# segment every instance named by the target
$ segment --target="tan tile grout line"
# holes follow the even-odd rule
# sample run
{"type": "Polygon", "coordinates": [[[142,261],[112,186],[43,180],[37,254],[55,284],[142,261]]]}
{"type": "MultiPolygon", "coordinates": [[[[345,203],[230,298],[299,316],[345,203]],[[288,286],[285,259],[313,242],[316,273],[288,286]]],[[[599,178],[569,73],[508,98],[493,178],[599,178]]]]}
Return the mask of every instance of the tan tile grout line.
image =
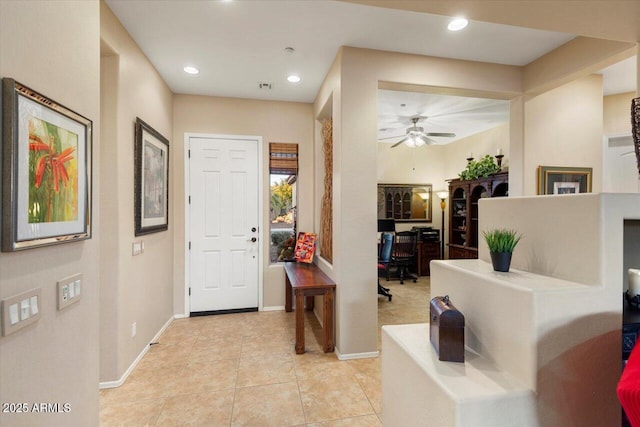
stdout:
{"type": "Polygon", "coordinates": [[[233,424],[233,418],[235,409],[236,399],[238,391],[237,383],[240,366],[240,362],[242,355],[242,351],[244,344],[244,336],[240,334],[239,340],[240,338],[240,350],[236,366],[236,373],[235,377],[233,398],[231,406],[231,412],[229,420],[229,426],[231,427],[233,424]]]}
{"type": "MultiPolygon", "coordinates": [[[[358,378],[357,375],[354,374],[354,376],[360,387],[363,393],[367,399],[370,405],[373,412],[372,413],[376,415],[377,415],[377,413],[371,399],[364,388],[362,384],[358,378]]],[[[370,376],[368,374],[362,373],[362,375],[366,376],[370,376]]]]}

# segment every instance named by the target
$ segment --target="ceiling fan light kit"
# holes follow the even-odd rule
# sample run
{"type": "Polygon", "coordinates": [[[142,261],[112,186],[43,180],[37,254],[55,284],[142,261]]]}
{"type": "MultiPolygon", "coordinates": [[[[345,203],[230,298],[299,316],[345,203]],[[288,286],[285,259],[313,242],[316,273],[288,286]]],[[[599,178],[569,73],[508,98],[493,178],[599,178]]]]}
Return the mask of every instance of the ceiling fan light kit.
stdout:
{"type": "Polygon", "coordinates": [[[447,28],[451,31],[459,31],[467,27],[468,23],[468,20],[464,18],[460,17],[457,17],[452,19],[449,23],[447,28]]]}
{"type": "Polygon", "coordinates": [[[425,133],[423,127],[417,125],[418,121],[423,117],[411,117],[412,125],[406,129],[406,136],[402,139],[391,146],[391,148],[397,147],[403,143],[411,148],[419,147],[425,145],[437,145],[439,142],[429,137],[431,136],[440,137],[455,137],[455,133],[433,132],[425,133]]]}

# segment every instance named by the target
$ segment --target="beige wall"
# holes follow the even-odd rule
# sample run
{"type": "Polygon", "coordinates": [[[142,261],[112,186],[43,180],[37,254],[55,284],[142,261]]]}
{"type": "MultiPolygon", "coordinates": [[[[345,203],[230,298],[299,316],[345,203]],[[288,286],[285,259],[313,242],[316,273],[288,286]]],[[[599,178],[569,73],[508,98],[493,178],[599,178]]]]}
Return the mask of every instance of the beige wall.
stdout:
{"type": "MultiPolygon", "coordinates": [[[[524,236],[514,251],[511,267],[522,271],[509,272],[511,279],[498,277],[495,281],[521,281],[540,290],[546,280],[562,279],[570,282],[559,283],[549,295],[556,294],[551,300],[536,299],[534,306],[540,308],[536,321],[539,326],[538,352],[534,367],[540,426],[574,425],[617,425],[620,407],[614,392],[621,367],[620,353],[622,301],[621,294],[626,288],[626,272],[623,267],[640,260],[640,251],[637,242],[640,199],[639,194],[584,194],[582,195],[484,199],[480,201],[479,229],[484,230],[499,227],[505,227],[519,230],[524,236]],[[587,288],[578,292],[559,292],[555,290],[564,285],[573,286],[587,288]],[[542,279],[525,272],[542,275],[542,279]]],[[[478,258],[490,263],[489,249],[482,239],[478,258]]]]}
{"type": "MultiPolygon", "coordinates": [[[[185,314],[185,167],[184,144],[185,133],[226,134],[261,136],[262,140],[261,153],[264,159],[262,172],[263,184],[263,200],[269,201],[268,142],[283,142],[299,144],[299,166],[300,170],[297,189],[298,203],[298,229],[308,231],[313,229],[313,121],[311,104],[199,96],[174,95],[174,127],[172,147],[172,203],[170,216],[174,218],[174,291],[174,313],[185,314]]],[[[263,287],[264,291],[262,304],[266,308],[282,308],[284,304],[284,275],[282,267],[278,265],[270,266],[268,258],[269,248],[269,205],[267,201],[262,207],[264,221],[262,225],[262,249],[264,256],[263,287]]]]}
{"type": "Polygon", "coordinates": [[[446,189],[444,168],[446,168],[444,159],[447,146],[426,146],[415,148],[410,148],[403,144],[391,149],[392,144],[386,143],[377,143],[377,183],[398,183],[421,184],[431,184],[433,189],[432,198],[432,221],[428,223],[396,223],[396,231],[407,230],[414,226],[429,226],[440,229],[441,225],[441,210],[436,191],[446,189]]]}
{"type": "MultiPolygon", "coordinates": [[[[446,180],[458,177],[459,173],[466,167],[468,153],[472,152],[476,160],[487,154],[495,155],[498,148],[502,149],[505,156],[503,166],[508,166],[509,152],[509,124],[504,124],[443,146],[425,146],[418,148],[411,148],[401,145],[392,149],[391,144],[383,143],[378,143],[377,163],[377,183],[429,183],[433,185],[432,223],[426,224],[440,230],[442,226],[442,213],[439,199],[435,193],[439,190],[448,190],[448,184],[446,180]]],[[[421,224],[410,223],[397,225],[398,230],[408,229],[415,225],[421,224]]],[[[447,209],[444,216],[448,215],[447,209]]]]}
{"type": "MultiPolygon", "coordinates": [[[[159,75],[107,6],[101,2],[101,35],[103,47],[102,71],[102,111],[105,131],[99,160],[103,166],[101,177],[102,187],[103,213],[100,231],[103,236],[101,272],[101,382],[119,380],[158,332],[173,316],[173,218],[169,213],[169,230],[138,237],[134,236],[134,127],[137,116],[170,140],[170,159],[178,150],[172,138],[173,118],[172,93],[159,75]],[[144,253],[135,257],[131,256],[133,241],[144,241],[144,253]],[[137,335],[132,337],[132,323],[136,323],[137,335]]],[[[170,194],[169,207],[174,203],[170,194]]],[[[173,182],[168,187],[173,194],[173,182]]],[[[170,169],[169,177],[173,177],[174,171],[170,169]]]]}
{"type": "Polygon", "coordinates": [[[23,2],[0,1],[0,77],[11,77],[93,121],[93,237],[89,240],[50,247],[0,254],[0,298],[6,298],[33,288],[42,288],[40,308],[42,316],[38,322],[7,337],[0,337],[0,401],[4,403],[21,402],[70,403],[71,411],[65,414],[50,413],[26,414],[0,413],[0,426],[62,425],[71,426],[98,426],[99,327],[100,213],[99,195],[101,190],[99,154],[100,150],[99,5],[96,1],[23,2]],[[62,311],[56,311],[56,281],[77,273],[83,273],[82,300],[62,311]]]}
{"type": "Polygon", "coordinates": [[[524,67],[524,90],[530,95],[539,94],[597,72],[635,54],[637,49],[635,43],[627,43],[584,37],[576,37],[576,38],[535,60],[524,67]]]}
{"type": "Polygon", "coordinates": [[[604,96],[603,108],[603,173],[602,192],[640,192],[640,183],[636,159],[632,145],[630,113],[631,99],[635,97],[635,91],[616,95],[604,96]],[[628,145],[609,145],[609,137],[628,136],[628,145]]]}
{"type": "Polygon", "coordinates": [[[459,173],[467,167],[467,157],[469,153],[473,153],[474,160],[478,160],[487,155],[495,156],[497,153],[497,149],[501,149],[504,156],[502,164],[503,170],[508,169],[510,156],[509,124],[504,124],[460,140],[445,146],[445,156],[444,160],[445,170],[445,179],[457,178],[459,173]]]}
{"type": "MultiPolygon", "coordinates": [[[[314,196],[315,203],[314,210],[314,229],[319,235],[320,240],[324,238],[321,232],[321,201],[324,193],[325,161],[322,134],[323,121],[332,118],[332,163],[334,171],[332,173],[332,193],[331,197],[332,209],[332,259],[329,263],[322,255],[321,250],[315,262],[329,277],[334,278],[339,277],[341,254],[344,248],[337,243],[338,232],[341,222],[341,201],[338,196],[341,179],[341,171],[336,169],[335,165],[340,163],[342,137],[340,131],[342,122],[340,101],[341,97],[341,89],[340,79],[342,67],[342,48],[337,54],[320,88],[313,105],[314,129],[314,187],[315,191],[314,196]]],[[[335,337],[341,337],[341,323],[342,315],[340,310],[342,294],[341,287],[337,287],[334,301],[335,311],[335,337]]],[[[321,320],[323,312],[323,306],[316,301],[315,310],[316,316],[321,320]]],[[[336,352],[339,353],[339,343],[336,342],[336,352]]],[[[322,297],[315,297],[317,300],[322,297]]]]}
{"type": "Polygon", "coordinates": [[[630,135],[631,131],[630,111],[631,107],[631,100],[636,97],[635,92],[629,92],[620,94],[605,96],[603,103],[603,133],[607,136],[630,135]]]}
{"type": "Polygon", "coordinates": [[[377,93],[380,82],[403,83],[441,88],[459,88],[477,94],[482,93],[495,98],[510,99],[521,91],[521,70],[517,67],[426,57],[346,47],[341,50],[340,66],[325,81],[315,102],[315,115],[319,115],[331,93],[333,97],[334,133],[334,236],[335,247],[332,277],[338,284],[336,305],[337,323],[336,345],[342,355],[365,354],[377,350],[376,330],[377,326],[376,281],[376,207],[378,172],[369,165],[377,164],[378,154],[377,139],[377,93]],[[338,248],[350,248],[343,252],[338,248]]]}
{"type": "Polygon", "coordinates": [[[600,192],[602,187],[602,75],[591,75],[528,100],[525,105],[524,182],[524,195],[537,195],[537,169],[538,165],[585,167],[593,167],[593,192],[600,192]]]}
{"type": "MultiPolygon", "coordinates": [[[[337,247],[350,247],[348,259],[339,252],[334,258],[332,276],[339,286],[337,304],[337,348],[344,354],[366,353],[376,347],[371,335],[363,333],[370,324],[375,324],[375,289],[367,284],[375,282],[375,268],[371,264],[376,260],[374,239],[376,193],[374,184],[380,177],[367,166],[377,159],[376,129],[377,117],[377,89],[380,83],[426,86],[443,91],[452,90],[512,101],[512,116],[508,130],[510,137],[509,147],[503,147],[514,159],[506,158],[510,165],[510,177],[515,183],[514,194],[535,194],[535,175],[538,164],[593,166],[593,191],[600,192],[602,176],[601,144],[602,126],[602,89],[601,76],[591,75],[535,97],[522,98],[524,68],[426,57],[345,47],[342,51],[340,75],[325,80],[315,104],[316,115],[320,113],[329,94],[333,92],[333,103],[340,106],[339,113],[334,106],[334,141],[337,147],[334,156],[334,169],[339,181],[334,187],[334,201],[338,200],[339,217],[334,223],[334,239],[337,247]],[[342,261],[347,265],[361,265],[359,269],[340,269],[342,261]],[[364,273],[371,271],[371,278],[364,273]]],[[[595,58],[583,58],[583,66],[605,62],[629,47],[614,44],[614,49],[603,48],[595,58]]],[[[568,66],[566,73],[549,75],[548,81],[536,79],[536,88],[557,86],[572,71],[568,66]]],[[[553,58],[553,63],[562,64],[558,58],[553,58]]]]}

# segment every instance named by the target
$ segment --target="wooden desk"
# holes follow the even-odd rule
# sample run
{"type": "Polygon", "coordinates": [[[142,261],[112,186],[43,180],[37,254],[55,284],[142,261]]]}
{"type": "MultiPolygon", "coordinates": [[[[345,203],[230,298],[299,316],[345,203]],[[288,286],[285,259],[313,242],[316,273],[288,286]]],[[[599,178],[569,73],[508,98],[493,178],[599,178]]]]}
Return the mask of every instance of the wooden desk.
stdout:
{"type": "Polygon", "coordinates": [[[304,317],[304,310],[305,296],[307,301],[307,310],[313,310],[314,295],[323,295],[323,352],[334,352],[334,295],[336,284],[315,265],[292,262],[288,262],[284,264],[286,284],[285,312],[292,312],[292,293],[295,297],[296,337],[295,349],[297,354],[303,354],[305,350],[304,317]]]}

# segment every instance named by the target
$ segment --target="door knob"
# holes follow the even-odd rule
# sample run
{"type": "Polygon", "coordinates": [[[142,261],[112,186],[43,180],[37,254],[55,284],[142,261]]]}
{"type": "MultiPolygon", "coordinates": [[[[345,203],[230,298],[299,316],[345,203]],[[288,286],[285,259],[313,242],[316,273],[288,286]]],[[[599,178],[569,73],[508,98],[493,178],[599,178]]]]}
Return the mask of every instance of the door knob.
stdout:
{"type": "Polygon", "coordinates": [[[257,228],[256,227],[252,227],[251,230],[252,232],[256,232],[257,230],[257,228]]]}
{"type": "Polygon", "coordinates": [[[246,240],[252,242],[256,242],[257,240],[257,238],[255,237],[251,237],[253,238],[246,240]]]}

